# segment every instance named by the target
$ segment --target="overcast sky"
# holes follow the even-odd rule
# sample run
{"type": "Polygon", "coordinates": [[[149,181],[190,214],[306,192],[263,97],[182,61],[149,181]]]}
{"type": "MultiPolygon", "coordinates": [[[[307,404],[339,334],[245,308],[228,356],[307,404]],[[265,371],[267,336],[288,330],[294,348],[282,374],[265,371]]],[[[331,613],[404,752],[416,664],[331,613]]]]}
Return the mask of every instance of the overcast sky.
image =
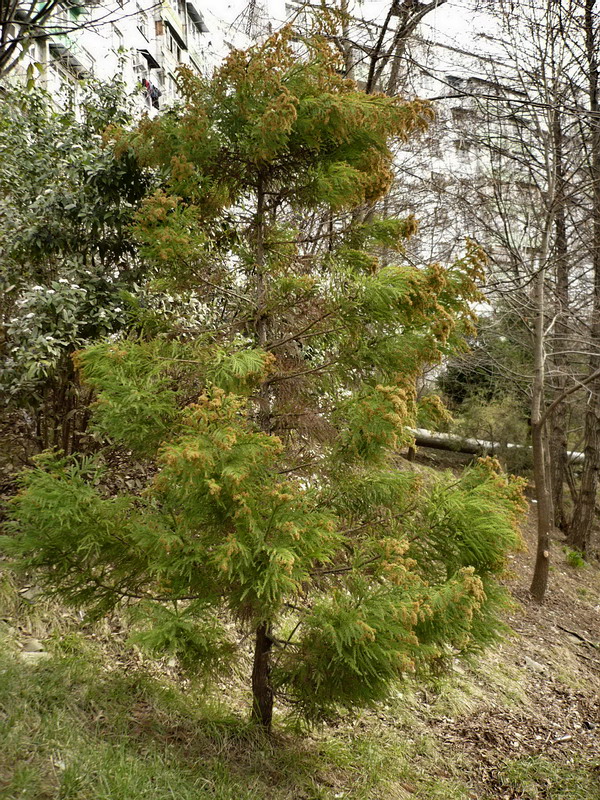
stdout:
{"type": "MultiPolygon", "coordinates": [[[[477,53],[489,53],[491,45],[486,35],[494,34],[493,23],[489,15],[473,12],[472,7],[474,0],[450,0],[428,14],[421,25],[420,32],[423,37],[446,47],[477,53]]],[[[210,30],[215,32],[218,27],[226,39],[237,46],[246,46],[238,36],[244,30],[250,0],[203,0],[202,6],[210,30]]],[[[466,61],[462,64],[460,55],[448,50],[436,48],[435,60],[438,69],[443,73],[458,74],[472,72],[473,66],[466,61]]],[[[356,16],[374,20],[383,20],[392,0],[355,0],[353,9],[356,16]]],[[[256,7],[272,20],[275,28],[285,20],[286,0],[256,0],[256,7]]]]}

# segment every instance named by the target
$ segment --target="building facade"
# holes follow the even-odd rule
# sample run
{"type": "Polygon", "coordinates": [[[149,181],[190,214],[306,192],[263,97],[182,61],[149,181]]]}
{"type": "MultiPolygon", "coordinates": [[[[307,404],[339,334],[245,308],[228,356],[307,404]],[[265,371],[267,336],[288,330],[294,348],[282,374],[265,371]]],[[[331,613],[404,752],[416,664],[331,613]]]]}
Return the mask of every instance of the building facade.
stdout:
{"type": "MultiPolygon", "coordinates": [[[[221,19],[201,0],[118,0],[110,4],[89,3],[76,5],[67,2],[58,6],[21,51],[19,61],[1,83],[7,84],[32,80],[48,89],[58,107],[77,103],[80,81],[92,77],[103,82],[120,75],[129,90],[138,90],[140,108],[152,115],[177,99],[177,69],[184,65],[199,74],[208,75],[232,47],[247,45],[248,37],[221,19]]],[[[7,29],[7,38],[18,36],[19,21],[17,17],[7,29]]]]}

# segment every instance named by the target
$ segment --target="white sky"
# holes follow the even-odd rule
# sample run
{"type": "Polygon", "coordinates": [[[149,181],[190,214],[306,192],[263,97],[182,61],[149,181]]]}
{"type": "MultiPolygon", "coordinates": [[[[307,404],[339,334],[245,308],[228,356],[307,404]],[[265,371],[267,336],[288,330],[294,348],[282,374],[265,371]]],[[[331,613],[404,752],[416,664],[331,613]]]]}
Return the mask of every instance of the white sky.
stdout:
{"type": "MultiPolygon", "coordinates": [[[[429,28],[434,29],[441,35],[453,40],[460,37],[465,44],[473,25],[469,20],[473,13],[466,10],[468,3],[460,0],[451,0],[438,9],[430,13],[425,19],[429,28]]],[[[203,0],[202,7],[226,24],[230,24],[249,6],[249,0],[203,0]]],[[[365,0],[361,2],[355,0],[354,7],[357,16],[363,16],[370,19],[381,19],[388,9],[391,0],[365,0]]],[[[276,18],[283,19],[285,8],[285,0],[256,0],[257,6],[263,6],[276,18]]]]}
{"type": "MultiPolygon", "coordinates": [[[[424,18],[420,31],[424,37],[437,43],[475,53],[490,53],[490,42],[482,34],[493,34],[490,15],[472,12],[473,0],[449,0],[439,8],[431,12],[424,18]]],[[[233,30],[228,30],[229,26],[238,21],[249,5],[249,0],[203,0],[202,7],[211,30],[219,29],[227,40],[235,36],[233,30]],[[215,26],[215,22],[221,23],[215,26]]],[[[354,0],[354,4],[350,3],[350,11],[367,19],[382,20],[389,8],[391,0],[354,0]]],[[[463,72],[472,74],[473,66],[466,63],[461,64],[461,57],[448,51],[443,58],[443,51],[438,51],[436,56],[437,66],[441,71],[459,75],[463,72]]],[[[256,0],[256,6],[263,9],[273,21],[275,27],[285,19],[286,0],[256,0]]],[[[244,43],[238,40],[236,46],[244,46],[244,43]]],[[[244,28],[243,23],[238,30],[238,35],[244,28]]]]}

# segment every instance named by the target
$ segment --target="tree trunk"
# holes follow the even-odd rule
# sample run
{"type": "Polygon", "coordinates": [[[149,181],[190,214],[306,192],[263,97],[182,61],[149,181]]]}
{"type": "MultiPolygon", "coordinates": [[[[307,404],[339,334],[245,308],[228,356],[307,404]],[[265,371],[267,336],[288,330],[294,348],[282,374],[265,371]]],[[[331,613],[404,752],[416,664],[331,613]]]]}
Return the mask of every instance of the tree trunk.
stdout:
{"type": "MultiPolygon", "coordinates": [[[[600,454],[598,444],[598,430],[600,425],[599,410],[597,397],[592,396],[585,418],[585,441],[584,452],[585,456],[577,502],[567,537],[568,544],[584,553],[590,552],[591,536],[595,515],[595,510],[598,482],[599,458],[600,454]]],[[[600,386],[596,383],[591,390],[600,391],[600,386]]]]}
{"type": "MultiPolygon", "coordinates": [[[[550,425],[550,457],[552,496],[552,503],[554,514],[554,522],[557,528],[565,532],[568,528],[568,521],[564,501],[564,489],[568,464],[567,438],[566,423],[567,417],[565,404],[561,404],[553,415],[550,425]]],[[[558,382],[558,391],[565,391],[563,382],[558,382]]]]}
{"type": "Polygon", "coordinates": [[[534,475],[537,505],[537,544],[536,557],[533,576],[530,588],[530,592],[534,600],[539,603],[543,602],[547,586],[549,568],[550,542],[550,533],[552,526],[552,506],[546,471],[545,456],[545,442],[544,423],[532,425],[532,443],[534,458],[534,475]]]}
{"type": "MultiPolygon", "coordinates": [[[[271,647],[270,626],[266,621],[257,625],[252,676],[252,691],[253,697],[252,718],[268,732],[271,728],[273,708],[273,691],[271,683],[271,647]]],[[[269,337],[270,322],[267,309],[268,299],[268,279],[265,268],[265,201],[266,181],[262,175],[257,188],[257,208],[255,220],[255,235],[254,252],[256,267],[256,307],[255,331],[257,342],[260,346],[266,347],[269,337]]],[[[258,391],[258,424],[261,430],[267,433],[271,433],[271,401],[269,384],[265,380],[258,391]]]]}
{"type": "MultiPolygon", "coordinates": [[[[600,131],[599,70],[596,53],[594,13],[594,0],[585,0],[584,22],[586,35],[586,51],[588,65],[591,141],[590,174],[592,185],[592,259],[594,279],[594,291],[590,325],[591,329],[591,353],[589,361],[589,375],[594,374],[600,366],[600,131]]],[[[585,553],[590,549],[592,528],[594,520],[600,461],[599,436],[600,428],[600,379],[588,382],[590,393],[585,416],[584,435],[584,451],[585,457],[580,489],[567,539],[570,544],[585,553]]]]}
{"type": "MultiPolygon", "coordinates": [[[[563,156],[563,136],[561,115],[558,107],[554,110],[553,129],[553,140],[556,180],[554,229],[555,233],[554,258],[556,277],[555,306],[555,335],[553,346],[552,360],[557,376],[552,385],[559,397],[566,390],[568,361],[566,353],[569,349],[570,333],[568,326],[569,302],[569,275],[568,246],[566,230],[566,198],[563,156]]],[[[559,529],[566,532],[568,525],[564,504],[564,488],[568,463],[567,440],[568,404],[564,402],[555,408],[549,426],[549,437],[550,473],[554,522],[559,529]]]]}
{"type": "Polygon", "coordinates": [[[365,93],[370,94],[376,92],[383,81],[385,71],[389,65],[390,70],[384,91],[394,94],[398,91],[401,60],[406,49],[407,41],[425,16],[448,1],[446,0],[430,0],[430,2],[418,3],[413,0],[394,0],[390,3],[387,13],[379,31],[379,36],[370,53],[370,64],[365,89],[365,93]],[[386,37],[390,30],[394,30],[391,42],[386,44],[386,37]],[[395,17],[395,24],[392,25],[392,17],[395,17]]]}
{"type": "Polygon", "coordinates": [[[346,77],[355,80],[354,57],[350,34],[350,14],[348,6],[348,0],[342,0],[340,9],[342,13],[342,43],[344,62],[344,70],[346,77]]]}
{"type": "Polygon", "coordinates": [[[535,372],[532,390],[532,447],[538,523],[536,558],[530,591],[533,599],[539,603],[543,602],[547,586],[549,567],[549,556],[550,534],[552,526],[552,513],[551,494],[546,466],[547,449],[546,426],[543,414],[545,371],[544,336],[544,290],[546,249],[542,247],[541,266],[536,276],[534,302],[536,318],[534,337],[534,360],[535,372]]]}
{"type": "Polygon", "coordinates": [[[255,648],[252,675],[252,685],[253,701],[252,718],[268,732],[271,730],[273,710],[273,692],[271,682],[271,653],[272,641],[270,637],[267,623],[261,623],[256,630],[255,648]]]}
{"type": "Polygon", "coordinates": [[[385,64],[385,37],[388,31],[393,13],[396,4],[392,2],[389,8],[384,21],[380,27],[379,36],[371,54],[368,74],[364,91],[367,94],[371,94],[377,91],[377,80],[383,69],[385,64]]]}

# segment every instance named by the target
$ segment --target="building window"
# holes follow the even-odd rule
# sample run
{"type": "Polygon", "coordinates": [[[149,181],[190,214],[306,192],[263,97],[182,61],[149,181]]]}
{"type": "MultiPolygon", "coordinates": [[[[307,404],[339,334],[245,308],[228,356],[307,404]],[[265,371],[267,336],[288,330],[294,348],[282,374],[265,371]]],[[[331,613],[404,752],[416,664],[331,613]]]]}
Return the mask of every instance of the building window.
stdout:
{"type": "Polygon", "coordinates": [[[142,34],[147,41],[149,41],[148,28],[148,18],[147,14],[143,11],[139,5],[137,7],[137,27],[138,31],[142,34]]]}
{"type": "Polygon", "coordinates": [[[471,141],[465,138],[462,138],[454,140],[454,147],[457,152],[464,153],[468,153],[471,149],[471,141]]]}
{"type": "Polygon", "coordinates": [[[112,23],[112,37],[113,49],[117,51],[122,51],[124,47],[124,39],[123,35],[119,29],[112,23]]]}
{"type": "Polygon", "coordinates": [[[52,95],[54,101],[57,106],[62,109],[70,109],[76,107],[78,102],[78,87],[76,78],[62,63],[54,58],[50,66],[49,73],[48,88],[52,95]]]}
{"type": "Polygon", "coordinates": [[[47,41],[39,39],[35,41],[35,61],[41,64],[46,64],[48,59],[48,54],[47,41]]]}
{"type": "Polygon", "coordinates": [[[96,60],[89,51],[85,48],[81,46],[80,51],[82,58],[83,63],[86,70],[93,75],[96,74],[96,60]]]}
{"type": "Polygon", "coordinates": [[[193,3],[188,1],[186,4],[187,8],[187,30],[197,39],[199,39],[201,34],[208,33],[208,29],[201,14],[193,3]]]}
{"type": "Polygon", "coordinates": [[[200,75],[203,74],[203,71],[199,64],[192,58],[190,58],[190,66],[192,70],[196,73],[200,75]]]}
{"type": "Polygon", "coordinates": [[[170,31],[167,27],[166,36],[167,48],[174,56],[178,62],[181,60],[181,51],[179,46],[177,42],[170,31]]]}

